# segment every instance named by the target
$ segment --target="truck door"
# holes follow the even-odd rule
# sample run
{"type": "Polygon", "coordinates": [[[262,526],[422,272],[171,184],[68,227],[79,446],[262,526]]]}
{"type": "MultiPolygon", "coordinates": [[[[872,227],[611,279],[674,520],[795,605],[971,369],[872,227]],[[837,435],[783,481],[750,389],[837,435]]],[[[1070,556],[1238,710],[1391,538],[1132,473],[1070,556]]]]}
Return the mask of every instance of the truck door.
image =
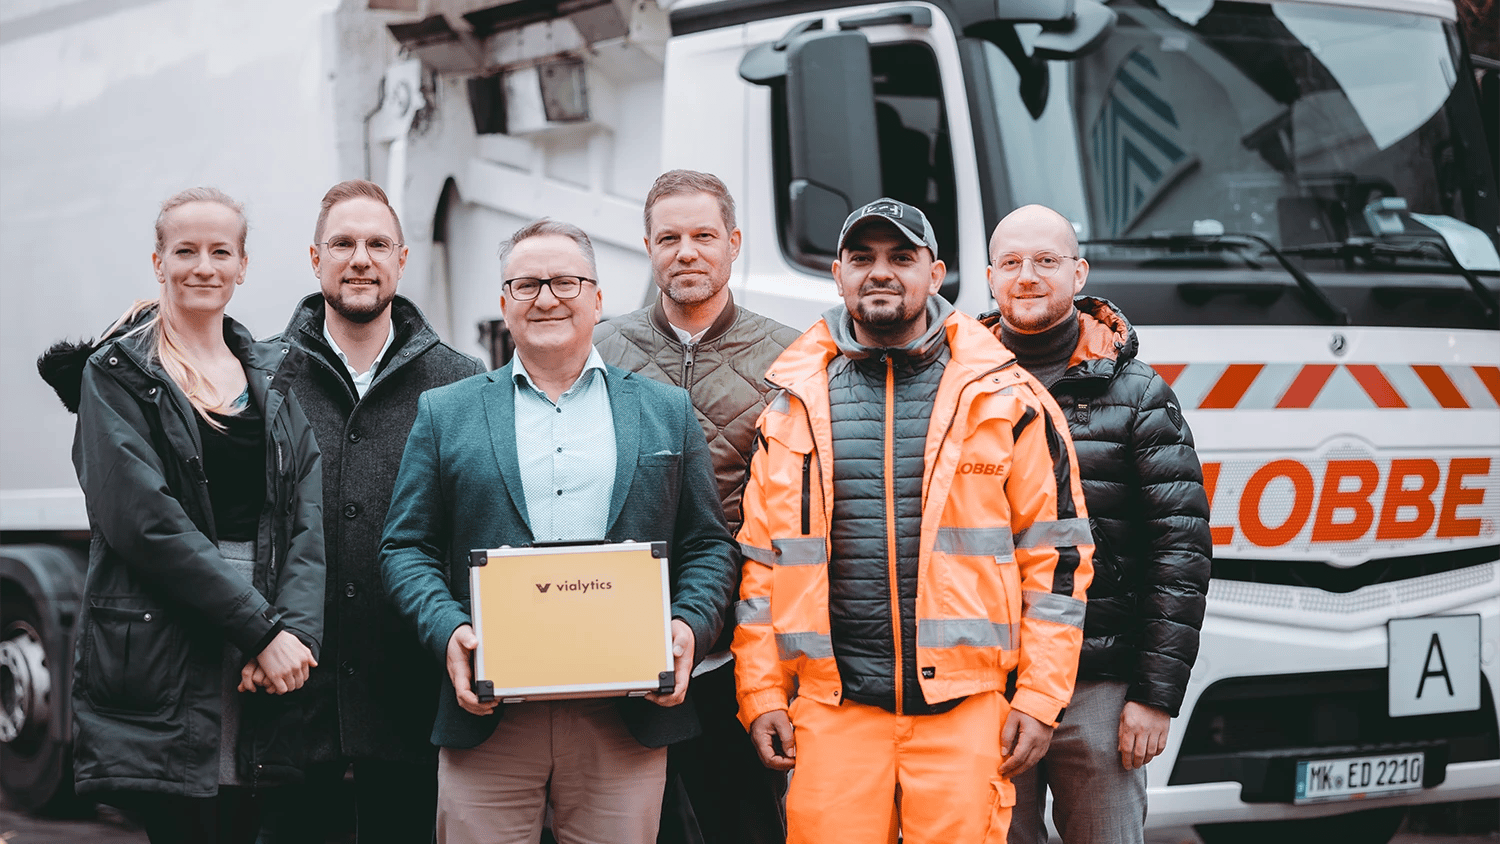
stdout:
{"type": "Polygon", "coordinates": [[[769,115],[769,165],[774,206],[765,210],[765,234],[776,233],[774,252],[757,249],[743,298],[753,307],[799,327],[810,323],[826,306],[837,301],[829,272],[842,219],[862,204],[884,195],[921,207],[932,222],[949,275],[941,294],[974,314],[988,305],[982,250],[972,248],[984,238],[972,145],[952,141],[971,137],[955,36],[946,18],[925,4],[845,9],[830,17],[786,18],[749,25],[753,44],[738,68],[744,81],[766,88],[768,96],[749,100],[764,103],[769,115]]]}

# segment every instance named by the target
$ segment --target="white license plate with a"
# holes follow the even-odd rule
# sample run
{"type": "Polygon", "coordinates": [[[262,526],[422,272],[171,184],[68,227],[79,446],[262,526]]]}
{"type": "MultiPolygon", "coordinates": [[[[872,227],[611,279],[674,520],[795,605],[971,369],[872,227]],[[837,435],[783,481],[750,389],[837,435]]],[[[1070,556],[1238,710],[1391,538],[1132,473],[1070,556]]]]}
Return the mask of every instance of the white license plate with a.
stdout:
{"type": "Polygon", "coordinates": [[[1396,794],[1422,790],[1425,755],[1421,752],[1315,760],[1298,761],[1294,802],[1298,804],[1352,799],[1356,797],[1396,794]]]}

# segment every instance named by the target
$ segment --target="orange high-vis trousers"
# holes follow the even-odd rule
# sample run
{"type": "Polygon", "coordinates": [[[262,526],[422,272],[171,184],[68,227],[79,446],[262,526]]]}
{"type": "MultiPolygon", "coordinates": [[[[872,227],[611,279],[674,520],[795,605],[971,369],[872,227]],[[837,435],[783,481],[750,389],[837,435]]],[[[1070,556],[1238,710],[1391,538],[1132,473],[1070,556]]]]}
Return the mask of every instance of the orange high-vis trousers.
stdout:
{"type": "Polygon", "coordinates": [[[975,694],[949,712],[936,715],[897,715],[879,708],[848,701],[837,707],[798,697],[790,704],[789,716],[795,729],[796,760],[787,797],[788,844],[894,844],[898,828],[903,844],[1004,844],[1014,801],[1014,786],[1001,776],[1001,731],[1010,708],[1000,692],[975,694]]]}

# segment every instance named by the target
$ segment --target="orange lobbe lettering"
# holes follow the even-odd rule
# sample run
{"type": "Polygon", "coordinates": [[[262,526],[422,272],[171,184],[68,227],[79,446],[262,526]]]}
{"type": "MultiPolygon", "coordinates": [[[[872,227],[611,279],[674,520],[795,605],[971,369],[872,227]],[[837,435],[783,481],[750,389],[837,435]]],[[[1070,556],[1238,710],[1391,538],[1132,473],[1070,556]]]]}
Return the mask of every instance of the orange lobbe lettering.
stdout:
{"type": "Polygon", "coordinates": [[[1002,474],[1002,464],[996,463],[983,463],[976,462],[972,463],[961,463],[958,470],[959,474],[976,474],[991,475],[1002,474]]]}
{"type": "MultiPolygon", "coordinates": [[[[1484,504],[1487,488],[1470,484],[1469,479],[1489,475],[1492,463],[1490,457],[1466,457],[1450,459],[1440,498],[1434,501],[1443,472],[1438,461],[1425,458],[1392,459],[1386,468],[1371,460],[1330,460],[1323,466],[1321,480],[1302,461],[1286,458],[1269,461],[1251,472],[1236,500],[1214,509],[1215,513],[1234,512],[1238,523],[1210,527],[1215,546],[1232,545],[1237,525],[1247,543],[1267,549],[1289,545],[1311,524],[1309,543],[1353,542],[1367,538],[1373,528],[1376,541],[1416,540],[1431,534],[1438,538],[1470,538],[1480,536],[1486,527],[1483,518],[1461,517],[1460,509],[1484,504]],[[1291,485],[1290,507],[1286,507],[1285,484],[1279,486],[1281,500],[1267,499],[1267,490],[1279,480],[1291,485]],[[1262,512],[1285,512],[1278,524],[1267,524],[1262,512]]],[[[1215,501],[1224,464],[1216,462],[1203,463],[1204,485],[1212,507],[1215,501]]]]}

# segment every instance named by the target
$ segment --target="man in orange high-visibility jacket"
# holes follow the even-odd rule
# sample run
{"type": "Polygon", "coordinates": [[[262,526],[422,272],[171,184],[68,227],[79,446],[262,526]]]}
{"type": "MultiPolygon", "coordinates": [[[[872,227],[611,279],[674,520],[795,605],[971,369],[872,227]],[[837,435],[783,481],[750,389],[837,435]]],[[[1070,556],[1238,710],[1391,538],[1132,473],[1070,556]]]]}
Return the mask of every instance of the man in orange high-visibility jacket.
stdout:
{"type": "Polygon", "coordinates": [[[1067,424],[1048,393],[987,330],[936,295],[945,273],[930,226],[920,209],[884,198],[855,211],[844,224],[832,273],[846,305],[833,308],[771,365],[766,377],[778,390],[760,419],[739,537],[746,557],[733,646],[740,715],[767,766],[793,771],[787,800],[788,842],[893,842],[897,828],[906,844],[1004,841],[1014,794],[1008,778],[1040,759],[1073,691],[1093,548],[1067,424]],[[1014,690],[1007,700],[1007,677],[1015,672],[1014,690]]]}

